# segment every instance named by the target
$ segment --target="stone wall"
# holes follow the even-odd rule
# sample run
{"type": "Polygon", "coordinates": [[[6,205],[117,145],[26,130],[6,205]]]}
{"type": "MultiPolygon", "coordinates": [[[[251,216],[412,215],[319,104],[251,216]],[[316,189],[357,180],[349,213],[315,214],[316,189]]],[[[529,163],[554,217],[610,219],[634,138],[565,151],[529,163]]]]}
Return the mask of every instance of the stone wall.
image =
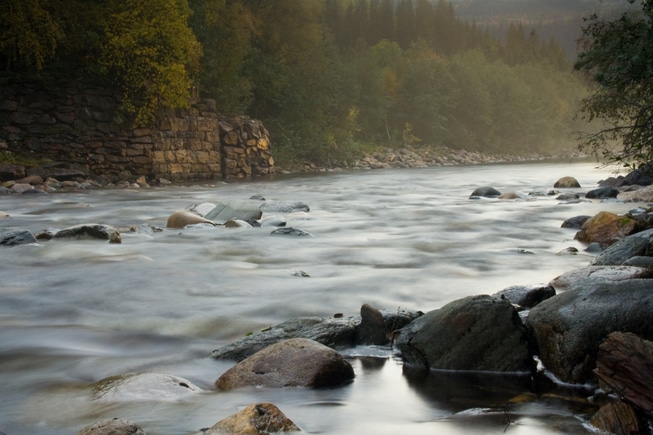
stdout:
{"type": "Polygon", "coordinates": [[[261,122],[244,117],[231,118],[220,115],[213,100],[204,100],[193,104],[189,109],[162,111],[151,128],[138,128],[118,110],[119,102],[115,95],[105,89],[87,89],[72,83],[33,86],[24,84],[0,87],[0,150],[50,159],[52,166],[61,166],[93,176],[101,176],[111,181],[128,176],[136,177],[145,176],[151,179],[164,178],[175,181],[223,178],[241,178],[274,173],[274,162],[271,154],[269,134],[261,122]]]}

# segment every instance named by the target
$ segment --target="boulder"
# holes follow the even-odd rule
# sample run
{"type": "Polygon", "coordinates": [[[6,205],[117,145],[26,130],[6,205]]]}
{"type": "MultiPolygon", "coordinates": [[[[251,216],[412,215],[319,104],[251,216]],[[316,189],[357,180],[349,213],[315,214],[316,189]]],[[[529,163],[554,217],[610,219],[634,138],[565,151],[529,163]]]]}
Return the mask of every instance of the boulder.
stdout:
{"type": "Polygon", "coordinates": [[[516,192],[503,192],[498,198],[502,200],[511,200],[519,199],[523,198],[516,192]]]}
{"type": "Polygon", "coordinates": [[[581,229],[583,225],[590,217],[591,216],[584,215],[580,215],[565,220],[561,225],[561,228],[566,228],[581,229]]]}
{"type": "Polygon", "coordinates": [[[227,371],[216,381],[216,387],[221,390],[229,390],[249,386],[258,386],[271,388],[294,387],[334,387],[350,381],[354,378],[354,372],[352,367],[340,353],[315,341],[301,338],[296,338],[279,342],[268,347],[243,360],[227,371]]]}
{"type": "Polygon", "coordinates": [[[559,179],[555,182],[553,187],[556,188],[579,188],[581,187],[579,182],[574,177],[570,176],[564,176],[559,179]]]}
{"type": "Polygon", "coordinates": [[[62,239],[87,240],[92,239],[107,240],[111,243],[121,243],[121,236],[119,231],[115,228],[107,225],[99,224],[82,224],[70,227],[61,230],[54,234],[53,239],[62,239]]]}
{"type": "Polygon", "coordinates": [[[610,390],[619,394],[621,399],[630,403],[650,414],[653,414],[653,379],[651,375],[653,371],[653,342],[644,340],[632,333],[613,332],[601,343],[597,356],[596,368],[594,373],[610,390]]]}
{"type": "Polygon", "coordinates": [[[645,339],[653,339],[653,323],[651,317],[653,302],[652,281],[645,279],[629,279],[624,281],[608,282],[594,281],[580,284],[541,303],[532,309],[526,320],[526,326],[535,341],[540,359],[546,368],[561,381],[571,383],[585,383],[593,381],[592,371],[596,365],[596,356],[600,345],[609,333],[617,331],[632,332],[645,339]]]}
{"type": "Polygon", "coordinates": [[[589,199],[601,199],[616,198],[620,191],[611,187],[606,186],[591,190],[586,193],[585,197],[589,199]]]}
{"type": "Polygon", "coordinates": [[[643,188],[635,190],[627,191],[622,192],[617,195],[617,199],[626,202],[653,202],[653,185],[650,185],[643,188]]]}
{"type": "Polygon", "coordinates": [[[380,345],[387,344],[389,341],[388,331],[383,316],[379,310],[374,308],[367,304],[363,304],[361,308],[360,313],[361,317],[361,321],[356,330],[356,344],[373,345],[380,345]]]}
{"type": "Polygon", "coordinates": [[[220,421],[210,428],[202,433],[206,435],[228,434],[233,435],[266,435],[284,432],[300,431],[301,429],[291,420],[287,417],[274,405],[270,403],[256,403],[248,406],[244,409],[220,421]]]}
{"type": "Polygon", "coordinates": [[[557,200],[562,201],[576,201],[580,199],[579,195],[575,193],[565,193],[558,195],[557,200]]]}
{"type": "Polygon", "coordinates": [[[131,373],[129,374],[108,377],[96,382],[93,387],[94,393],[96,400],[115,402],[143,401],[148,400],[156,401],[169,400],[176,400],[184,398],[203,391],[191,382],[183,378],[172,375],[156,373],[131,373]]]}
{"type": "Polygon", "coordinates": [[[515,285],[504,289],[491,296],[507,300],[512,304],[528,309],[532,308],[541,302],[555,295],[556,291],[553,287],[546,285],[515,285]]]}
{"type": "Polygon", "coordinates": [[[38,242],[34,235],[30,231],[26,230],[19,230],[15,231],[11,231],[5,232],[0,234],[0,246],[14,246],[28,244],[38,243],[38,242]]]}
{"type": "Polygon", "coordinates": [[[594,285],[600,283],[605,283],[622,281],[640,278],[648,278],[653,276],[653,272],[646,268],[631,266],[589,266],[584,268],[576,269],[558,276],[553,279],[549,282],[549,286],[553,287],[556,291],[561,292],[566,291],[573,288],[594,285]]]}
{"type": "Polygon", "coordinates": [[[26,183],[15,183],[11,186],[11,190],[13,193],[17,193],[21,194],[26,191],[30,190],[35,188],[30,184],[26,183]]]}
{"type": "Polygon", "coordinates": [[[579,241],[585,243],[597,242],[606,247],[618,240],[627,236],[635,232],[637,228],[637,221],[627,216],[621,216],[610,212],[602,211],[587,220],[581,228],[574,238],[579,241]]]}
{"type": "Polygon", "coordinates": [[[138,425],[131,421],[117,418],[113,418],[97,422],[83,428],[76,435],[145,435],[145,433],[138,425]]]}
{"type": "Polygon", "coordinates": [[[509,372],[527,372],[532,370],[533,361],[527,333],[516,310],[508,301],[485,295],[464,298],[450,303],[441,308],[425,314],[402,329],[395,343],[401,352],[403,360],[410,365],[434,369],[509,372]]]}
{"type": "Polygon", "coordinates": [[[599,433],[603,434],[626,435],[637,435],[641,434],[639,420],[635,412],[632,407],[622,402],[610,402],[599,409],[592,417],[590,421],[591,425],[598,429],[599,433]]]}
{"type": "Polygon", "coordinates": [[[650,253],[653,253],[653,229],[649,229],[641,232],[635,233],[623,239],[618,241],[611,245],[593,259],[591,265],[622,265],[633,257],[640,256],[645,256],[650,253]]]}
{"type": "Polygon", "coordinates": [[[212,221],[207,219],[193,212],[186,210],[179,210],[170,215],[167,221],[166,228],[183,228],[189,225],[193,225],[203,223],[214,225],[216,224],[212,221]]]}
{"type": "Polygon", "coordinates": [[[264,202],[260,200],[244,199],[228,199],[217,204],[214,209],[207,213],[204,217],[207,219],[219,224],[222,224],[229,220],[236,220],[251,221],[260,219],[262,215],[261,207],[264,202]]]}
{"type": "Polygon", "coordinates": [[[343,318],[305,317],[292,319],[272,327],[244,337],[237,341],[213,351],[209,356],[215,359],[229,359],[240,361],[273,344],[292,338],[303,338],[312,340],[332,348],[339,348],[350,347],[355,345],[357,327],[361,319],[356,317],[343,318]]]}
{"type": "Polygon", "coordinates": [[[498,198],[502,193],[496,189],[490,186],[484,186],[475,189],[470,196],[470,198],[486,197],[489,198],[498,198]]]}

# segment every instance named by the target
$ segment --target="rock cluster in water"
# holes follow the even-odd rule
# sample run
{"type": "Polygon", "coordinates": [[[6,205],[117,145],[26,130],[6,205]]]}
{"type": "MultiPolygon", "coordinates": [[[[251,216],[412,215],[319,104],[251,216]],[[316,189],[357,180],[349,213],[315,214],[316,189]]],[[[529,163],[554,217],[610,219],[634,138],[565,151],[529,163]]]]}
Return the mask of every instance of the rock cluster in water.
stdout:
{"type": "MultiPolygon", "coordinates": [[[[431,371],[460,371],[474,373],[502,373],[523,378],[535,395],[543,378],[580,386],[593,386],[586,403],[598,410],[590,422],[601,430],[624,434],[642,430],[653,414],[650,374],[653,367],[653,280],[653,209],[637,208],[622,216],[604,212],[594,216],[582,216],[568,219],[560,226],[578,229],[577,239],[600,250],[589,266],[552,279],[547,285],[513,286],[495,294],[466,297],[426,313],[408,310],[380,310],[365,303],[358,314],[295,318],[255,333],[214,350],[209,356],[214,359],[234,361],[234,366],[215,380],[216,390],[226,391],[249,386],[273,387],[336,388],[355,381],[353,369],[342,353],[347,349],[368,345],[391,348],[407,369],[411,382],[427,382],[431,371]]],[[[186,229],[204,225],[212,227],[263,227],[267,218],[286,235],[307,235],[302,230],[285,227],[284,213],[309,213],[310,207],[300,202],[270,202],[259,196],[246,199],[227,199],[219,203],[201,203],[173,212],[167,220],[168,229],[186,229]]],[[[96,400],[114,401],[139,400],[143,398],[174,399],[203,391],[185,379],[165,374],[140,373],[114,376],[97,382],[93,387],[96,400]]],[[[215,424],[206,433],[237,433],[257,434],[301,430],[272,404],[258,403],[215,424]]],[[[87,224],[35,235],[23,230],[0,234],[0,247],[36,243],[46,239],[91,238],[119,242],[120,234],[116,229],[98,224],[87,224]]],[[[145,433],[128,420],[114,419],[101,421],[80,430],[80,434],[120,434],[145,433]]],[[[506,200],[498,190],[486,186],[472,193],[471,198],[492,198],[498,201],[506,200]]],[[[571,193],[545,189],[532,195],[567,195],[571,193]]],[[[575,186],[574,180],[567,177],[564,185],[575,186]]],[[[527,200],[528,196],[518,195],[514,200],[527,200]]]]}

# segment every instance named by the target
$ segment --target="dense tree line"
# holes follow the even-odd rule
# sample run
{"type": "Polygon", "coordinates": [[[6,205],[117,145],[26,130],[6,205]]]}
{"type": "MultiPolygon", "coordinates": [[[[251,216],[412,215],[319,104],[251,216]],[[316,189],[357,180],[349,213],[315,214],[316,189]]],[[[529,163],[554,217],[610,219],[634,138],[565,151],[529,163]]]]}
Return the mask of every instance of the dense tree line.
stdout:
{"type": "Polygon", "coordinates": [[[452,5],[444,0],[149,0],[0,0],[0,65],[7,80],[58,77],[112,84],[123,92],[124,109],[134,115],[139,123],[147,123],[160,106],[183,107],[191,99],[191,88],[205,97],[214,98],[224,114],[248,114],[263,121],[271,132],[281,159],[307,159],[324,162],[347,159],[369,146],[440,145],[489,152],[546,152],[569,144],[577,102],[585,95],[582,80],[574,73],[561,48],[552,40],[542,41],[536,33],[517,24],[509,25],[504,42],[456,18],[452,5]]]}
{"type": "Polygon", "coordinates": [[[634,12],[627,12],[614,20],[607,20],[591,17],[583,32],[582,51],[576,64],[576,68],[586,73],[595,83],[591,93],[583,102],[581,110],[588,120],[603,120],[602,126],[596,133],[584,135],[583,147],[594,152],[610,161],[630,167],[649,165],[653,162],[653,3],[649,0],[628,0],[632,4],[639,4],[640,8],[634,12]]]}

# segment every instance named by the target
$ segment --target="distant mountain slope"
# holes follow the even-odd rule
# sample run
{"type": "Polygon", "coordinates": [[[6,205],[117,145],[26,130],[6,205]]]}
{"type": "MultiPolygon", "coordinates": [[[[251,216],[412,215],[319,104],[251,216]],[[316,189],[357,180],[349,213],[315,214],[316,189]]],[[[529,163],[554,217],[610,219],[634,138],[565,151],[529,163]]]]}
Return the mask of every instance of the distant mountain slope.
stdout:
{"type": "Polygon", "coordinates": [[[525,32],[530,32],[533,28],[541,39],[546,40],[554,38],[559,45],[564,48],[570,59],[575,59],[577,52],[577,40],[581,36],[585,18],[595,13],[602,17],[617,16],[628,8],[637,8],[629,4],[627,0],[491,0],[449,0],[454,8],[456,16],[462,20],[474,22],[480,27],[501,38],[505,36],[506,30],[510,23],[520,23],[524,26],[525,32]]]}

